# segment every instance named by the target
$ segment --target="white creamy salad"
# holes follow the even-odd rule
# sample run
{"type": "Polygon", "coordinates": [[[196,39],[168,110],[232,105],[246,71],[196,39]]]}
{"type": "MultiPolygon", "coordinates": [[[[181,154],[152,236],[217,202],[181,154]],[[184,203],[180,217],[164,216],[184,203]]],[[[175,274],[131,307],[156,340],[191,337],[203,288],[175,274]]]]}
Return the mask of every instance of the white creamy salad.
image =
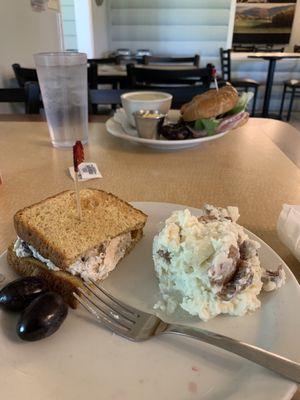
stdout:
{"type": "Polygon", "coordinates": [[[162,298],[155,306],[173,314],[178,305],[189,313],[206,321],[220,314],[228,314],[238,316],[243,316],[249,311],[253,311],[260,307],[260,301],[257,297],[263,288],[268,291],[281,287],[285,280],[284,268],[280,267],[275,271],[266,271],[261,267],[258,255],[259,243],[250,239],[242,227],[236,223],[239,213],[237,207],[218,208],[205,204],[199,216],[193,216],[188,209],[174,212],[165,222],[165,226],[154,239],[153,246],[153,258],[162,298]]]}

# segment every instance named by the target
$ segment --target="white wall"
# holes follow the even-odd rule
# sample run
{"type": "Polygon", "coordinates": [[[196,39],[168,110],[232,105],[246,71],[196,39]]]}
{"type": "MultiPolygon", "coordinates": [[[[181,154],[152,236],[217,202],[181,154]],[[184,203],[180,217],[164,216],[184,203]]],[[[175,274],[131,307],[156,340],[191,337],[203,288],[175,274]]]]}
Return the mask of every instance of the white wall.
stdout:
{"type": "MultiPolygon", "coordinates": [[[[75,7],[74,0],[60,0],[62,20],[63,31],[64,47],[65,50],[78,50],[77,36],[75,16],[75,7]]],[[[86,2],[81,1],[82,5],[86,2]]]]}
{"type": "MultiPolygon", "coordinates": [[[[47,11],[40,13],[32,11],[29,0],[0,0],[0,82],[0,87],[12,87],[17,86],[11,66],[12,64],[17,62],[23,66],[30,67],[34,67],[33,55],[34,53],[46,51],[59,51],[60,47],[60,42],[58,26],[56,14],[54,11],[47,11]]],[[[0,104],[0,113],[10,112],[13,110],[19,112],[24,111],[20,105],[13,107],[7,104],[0,104]]]]}
{"type": "Polygon", "coordinates": [[[109,46],[108,37],[108,27],[109,23],[108,6],[108,1],[110,0],[105,0],[101,6],[97,6],[94,0],[92,2],[93,31],[94,37],[94,58],[98,58],[106,54],[108,50],[110,50],[109,46]]]}
{"type": "Polygon", "coordinates": [[[88,58],[94,58],[94,36],[93,27],[92,4],[92,0],[74,0],[75,20],[77,36],[77,48],[79,52],[86,53],[88,58]]]}
{"type": "Polygon", "coordinates": [[[40,13],[32,11],[29,0],[0,0],[0,87],[12,86],[11,78],[14,76],[10,65],[16,62],[24,66],[32,67],[34,65],[33,56],[34,53],[45,51],[59,51],[60,45],[56,13],[50,10],[40,13]]]}
{"type": "Polygon", "coordinates": [[[118,48],[128,48],[134,51],[140,48],[150,49],[154,54],[189,55],[200,53],[202,65],[208,62],[219,62],[219,47],[227,47],[229,42],[227,37],[231,36],[234,10],[234,0],[153,0],[149,1],[133,0],[107,0],[110,19],[109,26],[110,50],[118,48]]]}
{"type": "Polygon", "coordinates": [[[74,0],[75,10],[75,20],[77,35],[78,51],[87,53],[88,58],[98,58],[103,56],[109,49],[108,42],[108,24],[107,5],[107,1],[105,0],[101,6],[97,6],[94,0],[74,0]]]}

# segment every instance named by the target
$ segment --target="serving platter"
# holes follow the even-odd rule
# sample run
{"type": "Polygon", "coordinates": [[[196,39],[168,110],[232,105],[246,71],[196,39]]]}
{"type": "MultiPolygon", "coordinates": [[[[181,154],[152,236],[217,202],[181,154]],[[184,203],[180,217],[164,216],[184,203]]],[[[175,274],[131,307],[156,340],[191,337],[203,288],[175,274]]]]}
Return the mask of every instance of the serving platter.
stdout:
{"type": "MultiPolygon", "coordinates": [[[[138,136],[137,131],[129,123],[126,117],[124,109],[119,109],[112,118],[106,121],[106,129],[108,133],[114,136],[129,142],[135,143],[156,149],[165,150],[179,150],[198,146],[202,143],[218,139],[230,131],[227,131],[222,132],[215,135],[192,139],[180,140],[171,140],[161,139],[157,140],[153,139],[145,139],[138,136]]],[[[179,110],[170,110],[167,117],[171,121],[176,123],[179,118],[179,110]]]]}
{"type": "MultiPolygon", "coordinates": [[[[161,399],[188,400],[196,399],[215,400],[219,399],[276,400],[290,399],[297,388],[295,384],[263,368],[227,352],[188,338],[167,335],[155,338],[146,342],[134,343],[109,332],[96,323],[83,309],[70,312],[68,318],[56,334],[38,342],[20,342],[15,332],[17,316],[0,311],[0,382],[1,398],[29,400],[80,400],[87,398],[144,400],[161,399]]],[[[286,283],[279,291],[261,294],[262,307],[255,313],[242,317],[221,316],[204,323],[180,310],[170,317],[162,312],[158,313],[164,320],[201,327],[257,345],[300,362],[300,349],[296,333],[300,328],[300,318],[294,307],[300,300],[299,285],[291,272],[281,259],[268,245],[248,231],[250,238],[260,241],[261,247],[259,254],[263,267],[274,268],[283,263],[287,278],[286,283]]],[[[161,229],[163,221],[175,210],[186,208],[185,206],[165,203],[132,203],[149,216],[144,237],[102,285],[114,295],[132,306],[153,313],[153,306],[160,296],[152,261],[152,243],[154,235],[161,229]]],[[[3,284],[16,277],[7,264],[5,252],[0,258],[0,272],[7,278],[3,284]]],[[[189,208],[196,216],[200,210],[189,208]]]]}

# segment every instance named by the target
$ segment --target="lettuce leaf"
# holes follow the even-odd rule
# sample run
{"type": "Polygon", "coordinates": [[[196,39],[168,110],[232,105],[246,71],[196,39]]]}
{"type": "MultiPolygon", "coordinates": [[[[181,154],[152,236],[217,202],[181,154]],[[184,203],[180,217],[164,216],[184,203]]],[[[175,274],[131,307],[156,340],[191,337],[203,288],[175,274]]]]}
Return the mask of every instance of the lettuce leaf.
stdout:
{"type": "Polygon", "coordinates": [[[228,115],[235,115],[246,110],[248,104],[254,95],[253,92],[243,92],[239,97],[237,102],[235,106],[229,111],[225,114],[228,115]]]}
{"type": "MultiPolygon", "coordinates": [[[[208,118],[210,119],[200,119],[196,120],[194,125],[194,129],[200,131],[205,131],[209,137],[217,133],[217,129],[220,124],[222,121],[222,119],[208,118]]],[[[243,92],[239,97],[237,102],[235,106],[229,111],[225,113],[222,117],[231,116],[236,115],[246,110],[248,104],[252,98],[254,93],[250,92],[243,92]]]]}
{"type": "Polygon", "coordinates": [[[216,119],[212,118],[208,119],[200,119],[195,121],[194,130],[206,131],[208,135],[209,136],[216,134],[216,130],[220,123],[220,121],[216,119]]]}

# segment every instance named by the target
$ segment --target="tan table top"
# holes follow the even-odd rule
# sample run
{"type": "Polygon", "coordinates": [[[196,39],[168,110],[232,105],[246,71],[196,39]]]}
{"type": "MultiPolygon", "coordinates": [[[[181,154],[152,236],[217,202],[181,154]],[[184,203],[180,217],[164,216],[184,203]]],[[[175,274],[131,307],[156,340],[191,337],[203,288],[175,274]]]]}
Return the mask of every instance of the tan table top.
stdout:
{"type": "MultiPolygon", "coordinates": [[[[96,161],[103,175],[104,179],[85,182],[82,186],[98,187],[112,192],[126,200],[173,202],[198,207],[206,202],[221,206],[238,205],[241,214],[240,223],[258,235],[279,253],[300,280],[300,265],[285,246],[280,243],[276,233],[276,222],[283,203],[300,204],[300,170],[278,147],[272,140],[280,142],[279,137],[281,132],[281,145],[285,143],[282,139],[290,137],[292,145],[283,151],[290,153],[294,150],[296,161],[300,160],[296,145],[298,138],[296,130],[283,122],[259,119],[251,119],[247,125],[218,140],[206,143],[197,148],[174,152],[164,153],[124,142],[107,134],[103,123],[90,123],[90,142],[86,149],[86,159],[96,161]]],[[[13,215],[18,209],[62,190],[73,188],[73,184],[66,170],[72,163],[72,153],[68,150],[59,150],[52,147],[49,142],[46,122],[23,122],[1,121],[0,126],[0,169],[4,182],[0,187],[0,251],[4,251],[15,236],[12,220],[13,215]]]]}
{"type": "Polygon", "coordinates": [[[281,59],[296,58],[300,58],[300,54],[299,53],[291,52],[256,52],[252,53],[249,53],[248,58],[258,58],[267,59],[274,58],[281,59]]]}
{"type": "MultiPolygon", "coordinates": [[[[247,125],[215,141],[206,143],[197,148],[174,152],[165,153],[129,144],[107,134],[103,123],[90,123],[90,141],[85,150],[86,159],[97,163],[103,175],[103,179],[83,183],[81,187],[96,187],[112,192],[128,201],[157,201],[179,203],[197,207],[206,202],[221,206],[230,205],[238,205],[241,215],[240,222],[263,239],[285,260],[300,281],[300,265],[287,248],[278,241],[276,230],[276,222],[283,203],[300,204],[300,171],[296,165],[300,166],[300,142],[299,133],[288,124],[274,120],[250,119],[247,125]]],[[[74,188],[66,170],[72,163],[72,151],[54,149],[50,144],[46,122],[39,122],[34,116],[32,123],[26,115],[25,121],[0,121],[0,169],[5,183],[0,186],[0,252],[4,251],[15,237],[12,219],[13,215],[18,209],[62,190],[74,188]]],[[[299,391],[293,399],[300,399],[299,391]]]]}
{"type": "Polygon", "coordinates": [[[300,53],[289,52],[233,52],[235,51],[231,52],[231,59],[234,60],[239,60],[243,59],[246,60],[252,58],[253,60],[254,61],[258,59],[273,57],[277,58],[278,57],[284,59],[296,59],[300,58],[300,53]]]}

